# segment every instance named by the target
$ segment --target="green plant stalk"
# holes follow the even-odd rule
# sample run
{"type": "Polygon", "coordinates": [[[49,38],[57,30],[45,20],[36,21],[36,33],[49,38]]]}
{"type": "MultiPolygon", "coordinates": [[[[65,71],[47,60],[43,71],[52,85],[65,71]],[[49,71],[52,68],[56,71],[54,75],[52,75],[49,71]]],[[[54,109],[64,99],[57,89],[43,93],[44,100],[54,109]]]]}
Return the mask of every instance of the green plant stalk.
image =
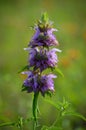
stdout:
{"type": "Polygon", "coordinates": [[[61,127],[61,121],[62,115],[60,110],[57,115],[56,119],[53,123],[51,127],[55,126],[57,123],[59,127],[60,125],[61,127]]]}
{"type": "Polygon", "coordinates": [[[32,108],[34,121],[34,130],[35,130],[35,129],[37,125],[37,113],[38,105],[37,107],[38,103],[37,105],[38,101],[39,92],[36,93],[34,93],[33,104],[32,108]]]}

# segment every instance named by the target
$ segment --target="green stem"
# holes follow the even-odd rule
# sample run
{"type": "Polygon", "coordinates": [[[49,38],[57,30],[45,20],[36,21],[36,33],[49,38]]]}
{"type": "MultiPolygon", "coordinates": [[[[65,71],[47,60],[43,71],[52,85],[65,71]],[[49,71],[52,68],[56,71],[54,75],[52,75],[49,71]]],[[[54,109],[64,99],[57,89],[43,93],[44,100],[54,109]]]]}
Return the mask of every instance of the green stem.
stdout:
{"type": "Polygon", "coordinates": [[[37,105],[39,92],[35,93],[34,92],[33,104],[32,109],[33,107],[32,111],[33,109],[33,113],[34,123],[34,130],[35,130],[35,129],[37,125],[37,105]]]}
{"type": "Polygon", "coordinates": [[[59,123],[62,123],[60,122],[61,120],[61,111],[59,111],[56,119],[52,125],[53,126],[55,126],[57,123],[57,121],[59,126],[59,123]]]}

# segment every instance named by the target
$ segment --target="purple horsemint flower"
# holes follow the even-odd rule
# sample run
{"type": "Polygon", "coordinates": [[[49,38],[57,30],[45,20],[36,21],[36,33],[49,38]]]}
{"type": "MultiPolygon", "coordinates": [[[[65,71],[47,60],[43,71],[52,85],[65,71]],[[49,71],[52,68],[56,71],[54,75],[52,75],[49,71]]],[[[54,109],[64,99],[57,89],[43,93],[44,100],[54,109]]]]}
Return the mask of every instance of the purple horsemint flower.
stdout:
{"type": "Polygon", "coordinates": [[[51,49],[51,50],[46,52],[46,54],[48,58],[48,60],[46,61],[49,67],[54,67],[58,62],[58,58],[56,52],[61,52],[61,50],[55,48],[51,49]]]}
{"type": "Polygon", "coordinates": [[[46,54],[46,50],[41,49],[39,50],[38,48],[34,48],[30,50],[29,58],[29,62],[30,66],[34,66],[35,69],[38,69],[39,67],[40,71],[41,71],[47,68],[49,66],[46,64],[46,60],[48,60],[45,54],[46,54]]]}
{"type": "Polygon", "coordinates": [[[46,47],[58,45],[58,41],[56,39],[55,34],[54,36],[53,31],[57,31],[57,30],[53,28],[49,28],[44,31],[40,31],[40,29],[36,27],[35,31],[36,29],[36,31],[33,37],[32,38],[32,39],[29,45],[32,47],[41,46],[48,46],[46,47]]]}
{"type": "Polygon", "coordinates": [[[22,74],[24,74],[28,76],[26,80],[24,80],[23,86],[23,90],[27,90],[28,93],[29,91],[29,93],[33,91],[32,85],[33,87],[34,84],[33,80],[32,80],[34,75],[33,72],[29,71],[30,72],[26,71],[28,72],[22,72],[22,74]],[[25,87],[25,88],[24,89],[24,87],[25,87]]]}
{"type": "Polygon", "coordinates": [[[27,76],[28,76],[26,80],[24,80],[23,86],[23,90],[25,90],[29,93],[34,92],[38,92],[39,90],[39,84],[38,79],[39,81],[39,75],[38,74],[34,74],[32,71],[29,71],[21,73],[23,74],[27,74],[27,76]]]}
{"type": "Polygon", "coordinates": [[[41,78],[41,84],[42,84],[41,88],[41,92],[43,96],[44,96],[47,91],[55,92],[54,91],[54,83],[53,78],[56,78],[58,76],[51,74],[47,75],[43,75],[41,78]]]}
{"type": "Polygon", "coordinates": [[[57,29],[51,28],[52,29],[48,29],[46,33],[45,33],[47,36],[46,42],[47,46],[51,46],[58,45],[58,41],[56,39],[55,34],[54,36],[53,31],[57,31],[57,29]]]}
{"type": "Polygon", "coordinates": [[[34,92],[34,93],[38,92],[42,92],[40,93],[44,96],[46,92],[50,91],[53,92],[54,92],[54,85],[53,78],[56,78],[57,76],[52,74],[46,75],[41,76],[37,74],[33,74],[33,72],[23,72],[23,74],[27,74],[28,76],[28,78],[24,81],[23,85],[23,89],[27,91],[29,93],[34,92]]]}
{"type": "Polygon", "coordinates": [[[32,40],[36,40],[40,34],[40,31],[38,27],[35,27],[36,32],[35,33],[33,37],[32,36],[32,40]]]}
{"type": "Polygon", "coordinates": [[[40,49],[40,51],[38,48],[34,48],[30,50],[29,61],[30,66],[34,66],[36,70],[37,69],[39,68],[41,72],[42,71],[47,68],[51,67],[55,67],[56,63],[57,65],[58,59],[56,53],[57,52],[61,52],[61,50],[55,48],[49,51],[48,51],[44,49],[40,49]]]}

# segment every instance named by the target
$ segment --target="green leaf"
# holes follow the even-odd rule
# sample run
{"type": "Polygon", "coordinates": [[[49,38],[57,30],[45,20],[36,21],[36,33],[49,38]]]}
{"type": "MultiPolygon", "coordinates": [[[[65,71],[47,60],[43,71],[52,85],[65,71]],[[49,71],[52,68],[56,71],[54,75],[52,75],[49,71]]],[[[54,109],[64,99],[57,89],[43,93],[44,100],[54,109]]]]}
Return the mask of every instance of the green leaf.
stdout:
{"type": "Polygon", "coordinates": [[[45,101],[49,103],[53,106],[59,110],[60,110],[60,106],[56,103],[55,104],[52,100],[46,99],[44,99],[45,101]]]}
{"type": "Polygon", "coordinates": [[[44,75],[52,72],[50,68],[45,69],[42,73],[43,75],[44,73],[44,75]]]}
{"type": "Polygon", "coordinates": [[[41,17],[41,21],[44,23],[48,23],[49,20],[48,15],[46,12],[44,13],[43,13],[41,17]]]}
{"type": "Polygon", "coordinates": [[[64,77],[64,75],[59,68],[55,67],[55,71],[63,77],[64,77]]]}
{"type": "Polygon", "coordinates": [[[58,110],[61,111],[62,116],[64,116],[69,109],[69,106],[71,104],[64,99],[63,102],[58,102],[60,101],[56,102],[56,103],[51,100],[48,99],[44,99],[45,101],[49,103],[53,106],[58,110]]]}
{"type": "Polygon", "coordinates": [[[24,92],[22,91],[27,91],[28,87],[25,87],[23,84],[22,86],[22,90],[20,91],[24,92]]]}
{"type": "Polygon", "coordinates": [[[63,99],[63,101],[58,103],[62,106],[60,107],[63,107],[64,109],[68,109],[70,104],[69,102],[65,100],[64,96],[63,99]]]}
{"type": "Polygon", "coordinates": [[[45,93],[50,97],[52,97],[52,92],[48,91],[45,93]]]}
{"type": "Polygon", "coordinates": [[[20,73],[25,70],[29,70],[30,69],[29,65],[27,65],[23,67],[18,73],[20,73]]]}
{"type": "Polygon", "coordinates": [[[20,91],[24,92],[22,91],[26,91],[30,92],[32,87],[30,86],[24,86],[24,83],[22,86],[22,90],[20,91]]]}
{"type": "Polygon", "coordinates": [[[79,113],[75,112],[67,112],[66,115],[70,115],[78,117],[85,121],[86,121],[86,117],[85,117],[79,113]]]}

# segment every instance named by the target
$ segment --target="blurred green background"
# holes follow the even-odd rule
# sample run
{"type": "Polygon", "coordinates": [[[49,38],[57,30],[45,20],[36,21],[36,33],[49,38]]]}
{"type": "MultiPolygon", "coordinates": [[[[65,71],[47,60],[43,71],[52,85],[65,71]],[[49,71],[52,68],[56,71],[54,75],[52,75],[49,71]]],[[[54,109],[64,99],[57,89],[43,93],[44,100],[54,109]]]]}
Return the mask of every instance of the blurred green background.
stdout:
{"type": "MultiPolygon", "coordinates": [[[[86,59],[85,61],[86,55],[86,0],[0,0],[0,123],[13,120],[13,121],[17,119],[19,115],[25,117],[31,117],[32,113],[31,109],[32,101],[33,94],[28,94],[24,92],[22,94],[21,89],[23,78],[18,72],[21,68],[27,64],[28,53],[22,50],[26,47],[32,36],[34,32],[28,28],[34,24],[35,20],[39,19],[41,15],[46,10],[51,20],[54,21],[54,27],[60,30],[56,33],[55,33],[60,45],[59,48],[63,51],[59,55],[59,67],[62,71],[64,75],[64,78],[58,75],[58,79],[55,82],[55,86],[56,92],[52,99],[55,101],[62,100],[64,96],[68,101],[72,103],[77,112],[79,112],[86,117],[86,59]]],[[[41,126],[43,124],[50,125],[53,121],[55,119],[56,111],[53,107],[45,102],[40,95],[39,103],[39,107],[41,112],[41,117],[40,122],[41,126]]],[[[63,126],[64,126],[64,130],[68,129],[69,130],[86,130],[86,123],[80,119],[76,118],[64,119],[63,126]]],[[[0,130],[16,130],[19,128],[7,127],[1,127],[0,130]]],[[[25,126],[24,130],[31,130],[31,123],[30,125],[25,126]]]]}

